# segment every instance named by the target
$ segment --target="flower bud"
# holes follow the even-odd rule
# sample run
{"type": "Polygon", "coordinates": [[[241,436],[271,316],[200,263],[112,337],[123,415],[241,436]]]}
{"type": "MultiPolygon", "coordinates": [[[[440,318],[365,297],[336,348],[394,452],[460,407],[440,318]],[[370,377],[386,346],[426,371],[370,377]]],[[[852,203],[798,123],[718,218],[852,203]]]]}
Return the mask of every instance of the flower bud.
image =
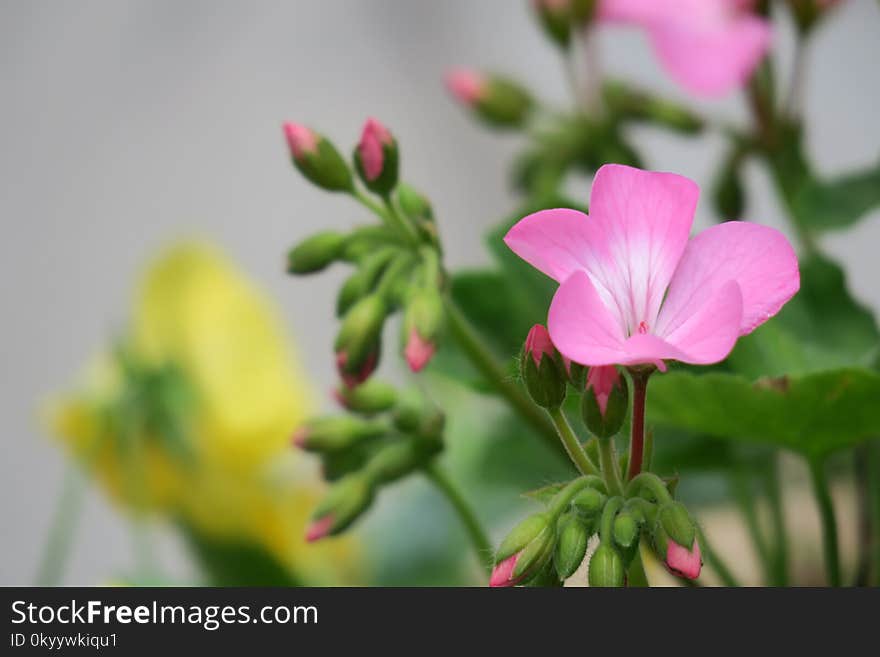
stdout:
{"type": "Polygon", "coordinates": [[[394,387],[387,383],[375,380],[370,380],[353,388],[342,386],[333,390],[333,396],[340,405],[350,411],[364,415],[372,415],[390,410],[397,401],[397,393],[394,387]]]}
{"type": "Polygon", "coordinates": [[[337,296],[336,312],[339,317],[344,316],[357,301],[373,291],[380,277],[395,255],[395,249],[387,247],[377,249],[372,253],[364,257],[359,267],[343,284],[337,296]]]}
{"type": "Polygon", "coordinates": [[[393,418],[395,427],[401,432],[439,441],[445,422],[445,418],[441,410],[419,391],[414,389],[406,389],[401,391],[394,409],[393,418]]]}
{"type": "Polygon", "coordinates": [[[571,35],[571,13],[570,0],[533,0],[533,5],[538,18],[547,35],[558,45],[564,49],[569,47],[571,35]]]}
{"type": "Polygon", "coordinates": [[[582,415],[587,428],[599,438],[608,438],[615,435],[620,429],[625,419],[628,406],[628,387],[625,379],[619,373],[615,366],[598,366],[589,368],[586,386],[581,405],[582,415]]]}
{"type": "Polygon", "coordinates": [[[450,92],[461,102],[475,111],[479,117],[491,125],[498,127],[518,127],[524,124],[533,106],[533,101],[529,93],[522,87],[516,83],[498,76],[485,76],[468,70],[455,70],[446,75],[446,85],[450,92]]]}
{"type": "Polygon", "coordinates": [[[544,325],[536,324],[531,329],[526,339],[520,360],[521,374],[527,390],[535,403],[544,408],[558,408],[566,396],[566,379],[560,357],[557,352],[544,325]]]}
{"type": "Polygon", "coordinates": [[[373,497],[373,485],[369,479],[358,472],[347,476],[340,480],[332,487],[313,513],[313,520],[306,530],[306,541],[313,542],[319,540],[325,536],[338,534],[352,524],[371,504],[373,497]]]}
{"type": "Polygon", "coordinates": [[[658,520],[653,535],[653,541],[656,552],[661,556],[666,567],[672,574],[689,579],[696,579],[701,572],[702,562],[700,547],[696,539],[690,544],[682,544],[672,539],[670,535],[666,532],[662,524],[658,520]],[[690,545],[689,549],[684,545],[690,545]]]}
{"type": "Polygon", "coordinates": [[[588,573],[588,582],[591,587],[620,587],[625,585],[625,569],[623,560],[620,554],[609,542],[602,541],[590,558],[588,573]]]}
{"type": "Polygon", "coordinates": [[[604,506],[607,498],[604,494],[592,487],[586,487],[576,495],[572,502],[573,507],[585,518],[589,518],[597,516],[604,506]]]}
{"type": "Polygon", "coordinates": [[[427,444],[411,439],[404,439],[381,447],[369,460],[365,467],[364,472],[375,483],[388,483],[404,476],[423,466],[431,456],[437,452],[427,444]]]}
{"type": "Polygon", "coordinates": [[[670,539],[679,544],[688,547],[692,546],[695,540],[696,533],[694,524],[686,508],[680,502],[669,502],[659,507],[657,518],[657,522],[663,529],[670,539]]]}
{"type": "Polygon", "coordinates": [[[435,287],[423,286],[414,291],[407,304],[404,315],[402,326],[404,345],[404,355],[408,365],[413,372],[419,372],[424,368],[433,356],[436,349],[436,343],[444,315],[442,301],[438,291],[435,287]]]}
{"type": "Polygon", "coordinates": [[[603,87],[603,95],[611,111],[619,118],[653,123],[684,134],[697,134],[705,127],[702,118],[695,114],[687,107],[616,81],[608,81],[603,87]]]}
{"type": "Polygon", "coordinates": [[[496,556],[496,564],[490,579],[490,586],[495,587],[514,586],[525,581],[538,574],[553,556],[556,533],[553,519],[546,514],[536,514],[524,520],[511,531],[502,543],[496,556]]]}
{"type": "Polygon", "coordinates": [[[559,520],[558,537],[554,558],[555,567],[559,578],[565,580],[575,572],[582,562],[586,553],[587,546],[592,527],[584,522],[576,513],[567,513],[559,520]]]}
{"type": "Polygon", "coordinates": [[[387,196],[394,189],[398,179],[399,157],[398,147],[395,139],[385,126],[375,119],[369,118],[364,125],[360,141],[354,153],[354,160],[357,173],[368,189],[383,196],[387,196]]]}
{"type": "Polygon", "coordinates": [[[588,371],[588,367],[570,360],[566,357],[562,356],[563,364],[569,381],[576,390],[583,390],[586,385],[586,379],[588,371]]]}
{"type": "Polygon", "coordinates": [[[639,531],[639,526],[632,514],[622,510],[614,519],[612,531],[615,543],[622,548],[627,548],[631,547],[638,537],[639,531]]]}
{"type": "Polygon", "coordinates": [[[335,343],[335,349],[337,357],[337,367],[345,383],[351,387],[366,380],[375,368],[378,359],[379,341],[383,324],[387,313],[387,306],[380,295],[370,294],[357,302],[349,311],[344,318],[335,343]]]}
{"type": "Polygon", "coordinates": [[[334,231],[324,231],[311,236],[298,244],[288,252],[287,263],[287,272],[291,274],[306,274],[320,271],[339,258],[345,245],[346,239],[344,235],[334,231]]]}
{"type": "Polygon", "coordinates": [[[419,232],[427,241],[435,246],[439,245],[438,233],[434,218],[433,210],[428,199],[409,184],[401,182],[397,185],[396,194],[397,204],[406,218],[415,225],[419,232]]]}
{"type": "Polygon", "coordinates": [[[330,191],[350,191],[352,187],[352,179],[350,170],[344,160],[333,145],[324,137],[299,124],[288,122],[283,125],[293,163],[302,174],[313,184],[330,191]]]}
{"type": "Polygon", "coordinates": [[[315,452],[330,452],[344,450],[356,443],[380,437],[388,432],[388,427],[381,423],[344,415],[312,419],[301,427],[294,433],[292,440],[293,444],[305,450],[315,452]]]}

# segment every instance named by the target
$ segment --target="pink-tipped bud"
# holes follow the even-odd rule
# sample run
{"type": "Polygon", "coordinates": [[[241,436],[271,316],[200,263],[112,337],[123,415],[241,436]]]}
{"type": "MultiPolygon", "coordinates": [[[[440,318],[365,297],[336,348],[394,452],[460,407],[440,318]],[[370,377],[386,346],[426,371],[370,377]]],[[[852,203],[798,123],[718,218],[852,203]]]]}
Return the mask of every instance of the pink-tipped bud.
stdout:
{"type": "Polygon", "coordinates": [[[522,580],[522,577],[518,578],[513,578],[513,573],[516,567],[517,561],[521,553],[517,552],[497,564],[491,573],[489,587],[510,587],[514,586],[522,580]]]}
{"type": "Polygon", "coordinates": [[[390,132],[377,119],[369,118],[364,126],[358,148],[363,165],[365,177],[369,182],[377,179],[383,171],[384,157],[383,146],[393,146],[394,141],[390,132]]]}
{"type": "Polygon", "coordinates": [[[615,385],[619,384],[620,378],[620,374],[615,366],[596,366],[589,369],[586,382],[586,389],[592,389],[594,395],[600,411],[603,417],[605,416],[609,398],[615,385]]]}
{"type": "Polygon", "coordinates": [[[304,426],[297,429],[293,434],[291,438],[291,443],[295,446],[301,449],[304,449],[307,443],[308,438],[309,434],[309,428],[304,426]]]}
{"type": "Polygon", "coordinates": [[[315,542],[327,536],[330,532],[334,524],[334,518],[331,513],[313,521],[308,527],[306,531],[305,540],[308,542],[315,542]]]}
{"type": "Polygon", "coordinates": [[[702,562],[701,554],[698,541],[694,540],[692,550],[690,550],[669,539],[665,559],[665,563],[668,569],[674,574],[692,580],[697,578],[701,572],[702,562]]]}
{"type": "Polygon", "coordinates": [[[436,347],[435,344],[427,340],[423,339],[414,327],[410,332],[408,340],[404,350],[404,356],[412,372],[419,372],[424,368],[434,355],[436,347]]]}
{"type": "Polygon", "coordinates": [[[333,388],[330,392],[331,397],[337,404],[343,408],[348,409],[350,408],[349,400],[345,396],[342,391],[337,388],[333,388]]]}
{"type": "Polygon", "coordinates": [[[543,325],[537,324],[532,327],[527,336],[525,343],[525,350],[526,354],[531,356],[536,366],[540,366],[540,362],[544,356],[552,357],[555,353],[555,348],[553,344],[548,331],[543,325]]]}
{"type": "Polygon", "coordinates": [[[336,358],[337,369],[344,384],[349,388],[353,388],[365,382],[375,370],[378,359],[378,352],[374,349],[365,359],[360,368],[353,372],[347,369],[348,356],[346,352],[342,351],[337,353],[336,358]]]}
{"type": "Polygon", "coordinates": [[[445,83],[447,88],[454,97],[465,105],[472,106],[479,102],[484,96],[486,92],[486,81],[481,75],[473,71],[464,69],[456,69],[447,73],[445,77],[445,83]]]}
{"type": "Polygon", "coordinates": [[[283,130],[292,156],[295,160],[300,161],[308,154],[312,154],[317,153],[318,139],[315,133],[303,125],[291,122],[287,122],[283,124],[283,130]]]}

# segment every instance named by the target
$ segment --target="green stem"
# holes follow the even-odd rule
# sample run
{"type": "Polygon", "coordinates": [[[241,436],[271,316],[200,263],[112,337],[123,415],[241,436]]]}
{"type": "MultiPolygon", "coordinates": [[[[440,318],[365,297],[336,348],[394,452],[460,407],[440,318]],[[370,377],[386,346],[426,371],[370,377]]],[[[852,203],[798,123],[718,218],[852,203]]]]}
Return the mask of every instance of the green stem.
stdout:
{"type": "Polygon", "coordinates": [[[61,584],[73,541],[75,530],[81,515],[84,487],[81,473],[71,464],[67,464],[56,508],[35,579],[37,586],[57,586],[61,584]]]}
{"type": "Polygon", "coordinates": [[[614,450],[612,439],[608,438],[600,438],[598,442],[601,464],[601,469],[610,493],[616,495],[621,495],[623,492],[623,487],[620,480],[617,461],[614,450]]]}
{"type": "Polygon", "coordinates": [[[855,479],[857,499],[857,513],[858,517],[857,528],[857,538],[858,554],[856,570],[853,585],[859,587],[869,586],[871,571],[872,541],[871,484],[870,476],[871,442],[867,441],[856,447],[853,453],[855,479]]]}
{"type": "Polygon", "coordinates": [[[383,206],[376,202],[366,194],[356,187],[353,187],[350,193],[354,199],[373,213],[383,220],[384,223],[390,228],[395,228],[395,227],[383,206]]]}
{"type": "Polygon", "coordinates": [[[869,485],[871,522],[873,573],[873,582],[874,586],[880,586],[880,440],[875,439],[870,447],[868,463],[868,479],[869,485]]]}
{"type": "Polygon", "coordinates": [[[647,488],[653,495],[658,504],[664,504],[672,501],[672,497],[663,481],[656,474],[645,472],[639,474],[628,483],[626,487],[626,496],[630,498],[636,495],[640,486],[647,488]]]}
{"type": "Polygon", "coordinates": [[[388,215],[397,227],[400,232],[414,245],[419,244],[419,237],[414,226],[398,212],[391,199],[390,196],[383,196],[383,203],[388,215]]]}
{"type": "Polygon", "coordinates": [[[840,586],[841,582],[836,519],[832,500],[830,494],[823,464],[819,459],[810,459],[809,465],[814,494],[819,512],[822,525],[824,550],[826,567],[829,584],[835,587],[840,586]]]}
{"type": "Polygon", "coordinates": [[[491,573],[493,551],[490,543],[478,520],[474,511],[461,492],[441,469],[432,463],[425,468],[425,473],[452,506],[470,539],[480,565],[487,574],[491,573]]]}
{"type": "Polygon", "coordinates": [[[743,472],[737,471],[732,474],[730,481],[734,497],[744,517],[749,534],[756,554],[764,571],[765,581],[769,583],[772,579],[770,568],[770,552],[757,515],[755,498],[751,489],[751,483],[743,472]]]}
{"type": "Polygon", "coordinates": [[[631,480],[641,472],[643,460],[645,432],[644,428],[647,386],[650,372],[642,372],[635,370],[630,370],[633,386],[633,401],[630,444],[629,451],[629,466],[627,480],[631,480]]]}
{"type": "Polygon", "coordinates": [[[779,474],[779,462],[778,455],[774,455],[767,468],[765,484],[769,503],[774,537],[773,547],[770,557],[770,565],[771,581],[774,586],[786,586],[788,582],[788,548],[783,505],[782,492],[779,474]]]}
{"type": "Polygon", "coordinates": [[[448,322],[451,333],[473,365],[522,418],[537,431],[543,440],[555,451],[565,457],[564,452],[560,448],[555,428],[540,408],[536,406],[510,378],[507,373],[497,362],[478,334],[452,299],[446,296],[444,300],[448,322]]]}
{"type": "Polygon", "coordinates": [[[599,474],[599,470],[593,463],[580,444],[561,408],[549,409],[548,413],[555,426],[560,439],[564,447],[570,458],[581,474],[591,474],[595,475],[599,474]]]}
{"type": "Polygon", "coordinates": [[[641,556],[641,546],[638,547],[628,570],[627,583],[629,587],[640,588],[650,587],[641,556]]]}

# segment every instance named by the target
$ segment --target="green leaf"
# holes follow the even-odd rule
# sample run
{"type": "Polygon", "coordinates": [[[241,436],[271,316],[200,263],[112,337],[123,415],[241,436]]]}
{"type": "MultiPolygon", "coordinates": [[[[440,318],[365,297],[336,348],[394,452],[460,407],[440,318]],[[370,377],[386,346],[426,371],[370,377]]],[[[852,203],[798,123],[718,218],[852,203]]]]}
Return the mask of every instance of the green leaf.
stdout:
{"type": "Polygon", "coordinates": [[[214,586],[280,586],[289,587],[302,585],[295,575],[259,545],[239,539],[222,539],[208,536],[185,524],[181,524],[182,532],[210,584],[214,586]]]}
{"type": "Polygon", "coordinates": [[[713,372],[702,376],[681,372],[668,373],[652,379],[649,394],[649,421],[657,424],[739,441],[749,441],[787,448],[811,457],[817,457],[858,443],[868,436],[880,434],[880,375],[871,370],[850,368],[775,379],[764,379],[754,383],[741,376],[713,372]]]}
{"type": "Polygon", "coordinates": [[[801,263],[801,289],[777,316],[749,335],[741,338],[727,361],[731,369],[752,379],[764,376],[775,376],[801,374],[851,366],[868,366],[875,360],[880,340],[880,332],[871,313],[849,295],[844,274],[840,267],[831,261],[818,257],[813,257],[801,263]]]}
{"type": "Polygon", "coordinates": [[[875,207],[880,206],[880,163],[873,167],[860,172],[847,175],[830,182],[824,182],[809,178],[800,188],[794,199],[794,209],[799,222],[807,229],[824,230],[835,230],[845,228],[855,223],[875,207]]]}

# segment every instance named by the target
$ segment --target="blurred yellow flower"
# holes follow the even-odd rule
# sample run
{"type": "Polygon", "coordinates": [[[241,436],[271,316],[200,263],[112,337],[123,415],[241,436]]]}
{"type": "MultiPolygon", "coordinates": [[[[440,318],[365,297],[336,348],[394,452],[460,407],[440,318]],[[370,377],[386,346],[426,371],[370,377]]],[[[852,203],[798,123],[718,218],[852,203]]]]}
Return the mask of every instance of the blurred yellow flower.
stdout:
{"type": "Polygon", "coordinates": [[[357,573],[355,547],[349,539],[328,541],[326,545],[306,546],[303,531],[320,490],[308,464],[289,445],[290,431],[312,411],[313,394],[295,360],[275,308],[221,253],[203,244],[183,244],[171,249],[148,269],[136,297],[131,326],[115,352],[103,356],[91,367],[79,392],[52,405],[52,426],[75,456],[85,464],[115,500],[130,509],[164,514],[204,541],[237,542],[259,546],[305,582],[323,584],[352,581],[357,573]]]}

